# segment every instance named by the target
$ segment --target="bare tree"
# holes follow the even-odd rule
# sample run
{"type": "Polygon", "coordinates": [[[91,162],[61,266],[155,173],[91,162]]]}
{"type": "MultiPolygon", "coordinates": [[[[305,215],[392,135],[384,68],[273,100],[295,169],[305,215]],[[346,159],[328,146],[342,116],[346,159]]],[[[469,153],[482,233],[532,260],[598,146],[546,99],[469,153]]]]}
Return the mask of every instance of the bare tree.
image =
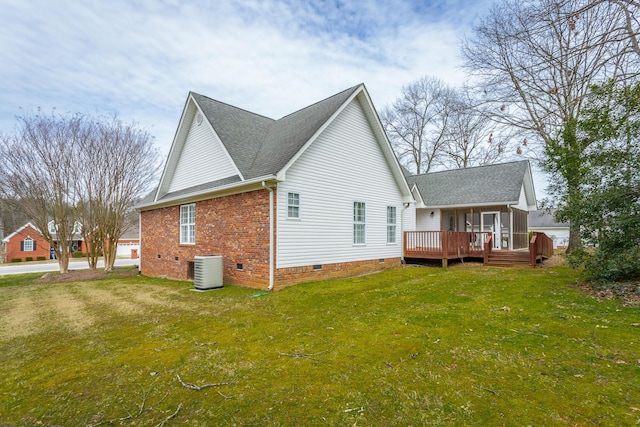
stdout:
{"type": "Polygon", "coordinates": [[[495,163],[507,155],[507,139],[503,137],[499,129],[486,112],[482,111],[482,107],[477,100],[473,99],[468,91],[464,89],[451,91],[452,98],[446,105],[450,110],[444,143],[441,149],[442,153],[440,162],[445,169],[465,168],[495,163]]]}
{"type": "Polygon", "coordinates": [[[68,271],[69,255],[77,223],[81,224],[90,268],[95,269],[99,256],[104,256],[106,271],[113,269],[119,239],[125,231],[125,217],[131,211],[133,204],[148,188],[153,181],[159,165],[153,137],[135,123],[125,124],[116,115],[105,118],[94,118],[78,114],[67,116],[38,114],[18,118],[19,129],[13,136],[0,136],[0,157],[5,162],[0,171],[0,198],[13,201],[36,226],[54,249],[62,274],[68,271]],[[50,222],[54,225],[53,232],[49,227],[50,222]]]}
{"type": "Polygon", "coordinates": [[[149,187],[154,182],[158,168],[158,153],[153,144],[154,140],[150,134],[135,123],[125,123],[115,115],[109,118],[102,118],[93,122],[93,137],[84,141],[80,155],[85,166],[78,182],[79,203],[77,205],[83,226],[85,239],[95,248],[89,255],[90,266],[94,267],[100,253],[104,254],[105,270],[112,270],[116,257],[118,240],[126,230],[125,221],[135,202],[149,187]]]}
{"type": "MultiPolygon", "coordinates": [[[[630,77],[630,70],[635,71],[635,59],[624,54],[632,49],[632,40],[627,36],[624,10],[614,4],[605,1],[591,8],[584,8],[590,3],[586,0],[536,0],[527,2],[509,1],[494,5],[474,31],[474,37],[462,45],[467,68],[475,77],[495,120],[520,131],[521,142],[520,151],[535,158],[546,160],[547,169],[564,182],[566,200],[580,200],[580,170],[554,167],[553,159],[546,156],[546,148],[559,144],[578,159],[584,146],[578,143],[569,123],[575,123],[592,84],[610,79],[616,80],[630,77]]],[[[571,218],[570,250],[580,245],[579,218],[571,218]]]]}
{"type": "Polygon", "coordinates": [[[39,111],[35,114],[18,117],[18,130],[13,136],[3,136],[0,140],[0,156],[3,160],[3,166],[0,170],[0,193],[6,200],[13,200],[38,228],[55,252],[61,273],[67,273],[70,252],[76,220],[73,207],[77,199],[75,191],[76,173],[79,169],[76,160],[78,144],[86,135],[86,122],[83,116],[78,114],[68,117],[52,114],[47,116],[39,111]],[[48,228],[51,221],[54,225],[54,233],[48,228]]]}
{"type": "Polygon", "coordinates": [[[430,77],[424,77],[402,88],[402,95],[396,100],[392,106],[386,106],[380,113],[380,117],[383,124],[400,162],[404,165],[413,169],[417,174],[426,173],[438,162],[445,136],[450,112],[445,106],[450,90],[441,80],[430,77]]]}

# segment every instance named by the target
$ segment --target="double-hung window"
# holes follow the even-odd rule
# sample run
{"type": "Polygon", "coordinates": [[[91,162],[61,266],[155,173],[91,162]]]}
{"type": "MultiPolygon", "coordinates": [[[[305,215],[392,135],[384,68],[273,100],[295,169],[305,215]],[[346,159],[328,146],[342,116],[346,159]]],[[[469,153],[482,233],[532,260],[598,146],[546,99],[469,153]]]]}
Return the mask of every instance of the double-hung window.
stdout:
{"type": "Polygon", "coordinates": [[[396,244],[396,219],[397,221],[396,212],[396,206],[387,206],[387,244],[396,244]]]}
{"type": "Polygon", "coordinates": [[[366,244],[366,208],[364,202],[354,202],[353,207],[353,244],[366,244]]]}
{"type": "Polygon", "coordinates": [[[287,192],[287,218],[292,219],[300,219],[300,194],[293,192],[287,192]]]}
{"type": "Polygon", "coordinates": [[[189,204],[180,206],[180,244],[195,244],[195,204],[189,204]]]}
{"type": "Polygon", "coordinates": [[[30,251],[35,251],[35,245],[34,240],[33,240],[29,237],[27,237],[23,242],[23,251],[29,252],[30,251]]]}

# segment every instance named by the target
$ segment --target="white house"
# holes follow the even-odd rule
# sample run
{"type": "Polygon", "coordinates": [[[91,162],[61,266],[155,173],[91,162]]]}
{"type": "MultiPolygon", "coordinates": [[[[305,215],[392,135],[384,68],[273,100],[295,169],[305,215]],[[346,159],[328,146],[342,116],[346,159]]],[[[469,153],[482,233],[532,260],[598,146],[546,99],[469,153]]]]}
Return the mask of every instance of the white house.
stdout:
{"type": "Polygon", "coordinates": [[[141,272],[147,275],[186,279],[193,277],[194,256],[215,254],[223,256],[224,282],[271,289],[301,282],[348,275],[400,265],[403,254],[402,229],[413,228],[412,211],[407,209],[413,197],[364,85],[360,84],[277,120],[258,115],[194,93],[188,96],[159,185],[137,208],[141,216],[141,272]]]}

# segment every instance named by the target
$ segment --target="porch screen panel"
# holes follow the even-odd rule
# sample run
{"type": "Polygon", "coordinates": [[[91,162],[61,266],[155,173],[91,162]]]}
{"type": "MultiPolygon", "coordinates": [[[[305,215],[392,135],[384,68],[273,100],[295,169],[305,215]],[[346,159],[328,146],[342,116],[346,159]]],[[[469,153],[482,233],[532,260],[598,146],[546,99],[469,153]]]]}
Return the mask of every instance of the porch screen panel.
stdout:
{"type": "Polygon", "coordinates": [[[517,249],[528,248],[528,213],[529,212],[513,208],[513,248],[517,249]]]}

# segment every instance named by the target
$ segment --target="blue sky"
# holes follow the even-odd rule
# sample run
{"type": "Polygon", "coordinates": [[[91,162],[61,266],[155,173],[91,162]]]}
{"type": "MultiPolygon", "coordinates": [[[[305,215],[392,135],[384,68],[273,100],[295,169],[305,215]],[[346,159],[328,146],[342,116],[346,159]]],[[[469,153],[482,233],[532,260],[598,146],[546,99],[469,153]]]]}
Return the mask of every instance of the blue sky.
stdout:
{"type": "Polygon", "coordinates": [[[359,83],[365,82],[377,109],[391,102],[400,94],[400,88],[424,75],[436,76],[455,86],[464,82],[464,73],[459,68],[459,42],[489,5],[491,1],[409,1],[330,0],[309,2],[293,0],[203,1],[58,0],[0,0],[0,132],[12,132],[16,116],[39,107],[46,111],[97,113],[118,112],[126,121],[135,120],[151,132],[163,154],[168,152],[188,92],[193,91],[272,118],[277,118],[359,83]]]}

